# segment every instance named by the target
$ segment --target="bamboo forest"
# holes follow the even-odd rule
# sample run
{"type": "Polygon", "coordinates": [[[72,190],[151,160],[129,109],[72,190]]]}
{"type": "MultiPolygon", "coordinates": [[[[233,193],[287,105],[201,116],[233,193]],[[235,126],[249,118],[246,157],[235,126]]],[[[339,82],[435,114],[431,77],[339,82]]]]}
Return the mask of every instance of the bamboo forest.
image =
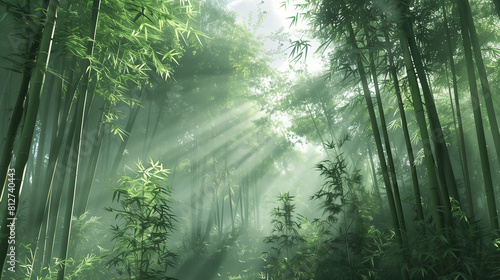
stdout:
{"type": "Polygon", "coordinates": [[[409,279],[500,280],[500,0],[19,0],[0,0],[0,180],[2,188],[0,207],[0,279],[57,280],[69,279],[286,280],[331,280],[409,279]]]}

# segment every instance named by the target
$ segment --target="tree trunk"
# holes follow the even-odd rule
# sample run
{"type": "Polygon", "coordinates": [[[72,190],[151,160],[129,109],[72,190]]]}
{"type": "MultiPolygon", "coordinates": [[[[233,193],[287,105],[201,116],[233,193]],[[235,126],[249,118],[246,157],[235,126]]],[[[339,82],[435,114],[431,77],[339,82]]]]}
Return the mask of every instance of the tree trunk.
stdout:
{"type": "MultiPolygon", "coordinates": [[[[23,116],[23,112],[27,109],[26,97],[28,93],[29,85],[35,65],[34,61],[39,50],[44,28],[43,24],[39,24],[38,29],[34,36],[31,46],[26,46],[27,57],[28,57],[22,69],[22,77],[20,86],[17,97],[10,120],[5,140],[3,144],[2,152],[0,160],[0,183],[2,187],[2,198],[5,191],[4,186],[8,168],[12,158],[15,139],[23,116]]],[[[4,93],[6,97],[9,94],[4,93]]],[[[1,198],[0,201],[4,201],[1,198]]]]}
{"type": "Polygon", "coordinates": [[[348,39],[351,46],[356,54],[357,69],[361,79],[364,95],[369,115],[373,133],[375,139],[378,155],[383,175],[384,182],[394,229],[397,241],[402,247],[403,243],[400,227],[400,225],[390,181],[386,162],[378,127],[368,84],[363,64],[361,58],[360,51],[357,45],[353,28],[350,22],[348,24],[349,37],[348,39]]]}
{"type": "MultiPolygon", "coordinates": [[[[380,121],[382,131],[384,139],[384,145],[385,145],[388,162],[389,172],[392,183],[394,193],[394,197],[398,214],[400,226],[402,231],[406,234],[406,226],[398,184],[397,179],[389,136],[388,135],[387,127],[382,102],[378,81],[377,73],[374,58],[373,51],[369,50],[369,65],[372,76],[373,85],[375,90],[378,110],[379,111],[380,121]]],[[[367,26],[365,24],[365,34],[367,37],[368,48],[373,47],[370,37],[371,35],[369,31],[367,26]]]]}
{"type": "MultiPolygon", "coordinates": [[[[63,186],[66,176],[70,173],[71,165],[75,163],[69,160],[72,148],[74,132],[76,128],[76,123],[75,119],[77,114],[76,107],[73,111],[73,118],[67,133],[62,137],[63,132],[57,137],[65,138],[60,140],[60,142],[56,149],[51,149],[51,156],[49,159],[49,166],[51,164],[52,176],[47,176],[46,183],[46,187],[47,191],[50,191],[50,196],[47,194],[47,200],[45,210],[44,209],[46,224],[41,229],[39,234],[40,238],[38,239],[45,243],[43,246],[38,245],[38,247],[43,248],[42,267],[47,267],[50,265],[54,248],[54,243],[56,232],[57,219],[59,215],[59,210],[62,210],[62,202],[61,198],[63,191],[63,186]]],[[[39,215],[43,218],[42,214],[39,215]]]]}
{"type": "Polygon", "coordinates": [[[328,150],[326,146],[326,142],[323,139],[321,132],[320,132],[315,119],[310,108],[309,104],[307,104],[305,105],[311,119],[315,128],[316,133],[321,142],[321,143],[326,155],[329,157],[329,155],[328,150]]]}
{"type": "Polygon", "coordinates": [[[367,145],[368,147],[369,163],[371,171],[372,178],[374,186],[375,194],[381,202],[382,199],[381,198],[380,188],[378,184],[378,181],[374,163],[371,149],[370,144],[367,145]]]}
{"type": "MultiPolygon", "coordinates": [[[[90,59],[85,61],[85,65],[87,70],[83,79],[83,83],[81,87],[76,120],[76,128],[74,137],[73,152],[76,163],[71,170],[67,204],[64,223],[60,259],[65,261],[67,258],[71,234],[72,220],[74,209],[74,202],[77,183],[77,176],[80,164],[80,155],[82,143],[83,124],[85,123],[87,107],[88,88],[90,77],[90,68],[91,62],[90,59]]],[[[89,38],[91,38],[87,44],[87,54],[89,58],[93,57],[94,45],[96,34],[99,15],[100,10],[101,0],[93,0],[92,15],[90,25],[90,34],[89,38]]],[[[58,280],[64,280],[65,270],[66,267],[64,262],[63,262],[57,276],[58,280]]],[[[92,100],[91,96],[88,100],[92,100]]],[[[90,188],[90,186],[86,186],[85,187],[90,188]]]]}
{"type": "MultiPolygon", "coordinates": [[[[88,143],[91,147],[91,151],[88,163],[83,181],[80,185],[82,188],[79,189],[80,191],[77,196],[79,197],[75,205],[75,211],[74,216],[79,217],[85,213],[87,208],[91,189],[95,176],[98,163],[100,156],[103,138],[104,138],[104,133],[105,125],[101,122],[100,122],[98,131],[92,143],[88,143]]],[[[102,112],[100,119],[104,118],[104,112],[102,112]]]]}
{"type": "Polygon", "coordinates": [[[499,128],[491,94],[491,91],[479,44],[479,40],[477,34],[468,0],[459,0],[460,4],[464,6],[464,12],[460,14],[461,16],[461,21],[465,21],[467,26],[470,39],[479,76],[484,100],[492,135],[499,168],[500,166],[500,135],[499,128]]]}
{"type": "MultiPolygon", "coordinates": [[[[41,229],[42,222],[51,217],[47,217],[51,198],[48,193],[54,193],[54,186],[59,187],[62,182],[58,184],[57,181],[59,174],[55,171],[57,170],[56,166],[63,168],[67,168],[67,163],[63,163],[60,161],[67,162],[68,153],[63,148],[65,142],[68,146],[67,140],[68,134],[73,134],[74,128],[74,122],[70,122],[70,111],[72,100],[72,96],[70,97],[66,96],[65,104],[64,107],[54,111],[52,118],[52,132],[51,139],[53,139],[51,143],[50,148],[48,163],[45,171],[46,175],[40,186],[42,190],[39,196],[39,200],[43,202],[43,208],[37,210],[33,222],[32,231],[39,236],[38,240],[42,240],[44,243],[44,229],[41,229]],[[67,134],[66,131],[66,124],[71,123],[67,134]],[[62,158],[60,157],[61,151],[66,154],[62,158]]],[[[57,98],[60,101],[62,93],[61,89],[57,98]]],[[[68,151],[71,147],[67,147],[68,151]]],[[[71,78],[71,74],[68,76],[71,78]]],[[[74,109],[73,112],[77,112],[74,109]]]]}
{"type": "Polygon", "coordinates": [[[244,178],[244,188],[245,194],[244,198],[245,204],[245,228],[248,228],[249,224],[249,216],[250,210],[249,212],[250,207],[249,202],[249,189],[250,185],[249,182],[249,174],[247,173],[244,178]]]}
{"type": "Polygon", "coordinates": [[[9,119],[10,113],[11,94],[8,93],[12,91],[13,84],[15,84],[16,80],[12,75],[13,71],[9,71],[5,79],[5,83],[1,92],[2,97],[0,100],[1,105],[0,110],[2,112],[0,116],[1,122],[0,139],[4,139],[7,135],[7,129],[9,125],[10,121],[9,119]]]}
{"type": "Polygon", "coordinates": [[[145,158],[146,158],[147,150],[146,151],[148,141],[148,137],[150,128],[150,124],[152,109],[153,106],[151,105],[153,104],[152,100],[150,100],[149,105],[148,115],[147,120],[145,133],[143,146],[143,150],[142,157],[145,158]]]}
{"type": "Polygon", "coordinates": [[[453,90],[455,102],[456,113],[456,117],[458,125],[458,132],[457,137],[458,139],[461,162],[462,171],[464,180],[464,184],[466,192],[466,197],[469,213],[469,221],[474,222],[475,218],[474,205],[473,203],[471,187],[469,175],[468,161],[467,157],[461,112],[459,100],[458,87],[455,64],[453,56],[453,49],[451,43],[451,37],[449,29],[448,24],[446,9],[444,0],[441,0],[442,9],[445,27],[445,36],[447,45],[448,57],[452,79],[453,90]]]}
{"type": "MultiPolygon", "coordinates": [[[[60,99],[51,102],[51,100],[59,97],[59,92],[52,87],[54,84],[56,78],[53,75],[48,87],[52,92],[56,92],[54,97],[50,94],[46,95],[45,102],[42,103],[42,107],[40,111],[40,129],[38,143],[37,154],[35,160],[34,172],[33,177],[37,182],[43,182],[46,174],[44,166],[45,156],[45,145],[47,138],[51,141],[56,140],[49,138],[52,135],[48,135],[47,130],[49,123],[49,111],[58,111],[60,102],[60,99]],[[55,102],[54,106],[50,105],[55,102]]],[[[43,186],[37,186],[30,190],[29,199],[29,205],[32,205],[32,209],[36,212],[40,212],[44,207],[45,200],[43,198],[43,186]]],[[[35,239],[38,233],[38,228],[34,219],[38,215],[34,214],[35,215],[29,215],[27,219],[27,224],[30,228],[28,230],[33,238],[27,237],[30,243],[36,242],[35,239]]]]}
{"type": "MultiPolygon", "coordinates": [[[[58,7],[58,0],[50,0],[44,29],[40,44],[40,50],[37,57],[37,64],[35,70],[34,76],[31,82],[30,100],[28,105],[26,118],[21,137],[19,147],[19,152],[16,158],[15,171],[15,188],[13,192],[15,201],[14,206],[17,209],[23,177],[30,150],[38,111],[39,103],[45,75],[45,71],[49,61],[52,44],[52,40],[56,24],[56,20],[58,7]]],[[[2,221],[2,226],[0,232],[0,268],[3,268],[8,246],[8,230],[6,217],[12,217],[7,210],[2,221]]],[[[3,183],[5,179],[1,182],[3,183]]]]}
{"type": "Polygon", "coordinates": [[[239,185],[239,195],[238,197],[240,209],[241,225],[241,226],[244,230],[245,226],[244,220],[243,197],[243,175],[241,172],[240,176],[239,185]]]}
{"type": "Polygon", "coordinates": [[[434,144],[436,156],[436,162],[438,170],[438,174],[441,185],[442,198],[442,202],[445,208],[445,212],[448,223],[451,223],[451,206],[449,198],[451,196],[460,203],[457,186],[455,179],[444,136],[435,105],[434,99],[432,95],[418,47],[417,46],[411,23],[406,15],[408,14],[408,0],[402,0],[403,4],[400,8],[401,16],[403,20],[401,26],[403,32],[406,37],[416,71],[420,82],[425,103],[426,111],[428,115],[431,132],[431,138],[434,144]]]}
{"type": "Polygon", "coordinates": [[[497,231],[499,228],[496,205],[490,166],[486,143],[478,94],[476,78],[474,71],[472,53],[468,25],[465,19],[465,15],[467,11],[463,1],[459,1],[458,6],[461,19],[460,21],[462,38],[463,38],[464,51],[466,62],[470,93],[471,95],[471,101],[473,109],[476,132],[478,142],[478,146],[481,164],[484,184],[489,216],[490,225],[492,230],[497,231]]]}
{"type": "Polygon", "coordinates": [[[198,139],[195,135],[194,142],[193,153],[193,157],[191,160],[191,193],[190,197],[191,209],[191,239],[194,245],[197,240],[197,214],[196,212],[197,208],[196,206],[197,202],[196,197],[197,197],[195,188],[197,176],[198,162],[198,146],[197,141],[198,139]]]}
{"type": "MultiPolygon", "coordinates": [[[[200,174],[201,186],[198,198],[198,211],[197,218],[196,237],[198,242],[201,236],[201,232],[203,217],[205,198],[206,178],[203,174],[204,174],[200,166],[200,174]]],[[[203,166],[203,170],[205,170],[206,166],[203,166]]]]}
{"type": "MultiPolygon", "coordinates": [[[[34,247],[37,248],[35,255],[34,271],[38,271],[43,267],[43,258],[45,258],[47,243],[53,244],[45,240],[47,235],[48,223],[57,216],[57,208],[54,214],[50,214],[51,206],[56,207],[59,203],[60,193],[57,199],[57,205],[52,202],[54,198],[54,189],[61,188],[62,181],[59,182],[61,174],[66,172],[54,172],[57,170],[67,167],[67,159],[70,147],[64,145],[72,145],[68,141],[64,141],[68,134],[72,134],[74,130],[74,122],[69,121],[70,117],[69,112],[73,98],[67,95],[63,107],[59,106],[62,101],[62,84],[66,80],[62,79],[58,87],[55,108],[60,108],[52,112],[51,126],[51,142],[47,166],[45,170],[46,175],[40,186],[42,191],[39,196],[39,200],[43,203],[40,208],[37,208],[36,214],[33,220],[32,233],[39,235],[34,247]],[[69,133],[66,133],[66,124],[70,123],[69,133]],[[42,251],[42,256],[37,252],[39,247],[42,251]],[[61,157],[61,152],[66,155],[61,157]],[[41,256],[42,262],[38,261],[41,256]],[[60,165],[60,169],[55,167],[60,165]],[[43,242],[39,245],[39,241],[43,242]]],[[[73,81],[73,71],[69,71],[68,82],[71,85],[73,81]]],[[[74,59],[71,65],[75,66],[76,60],[74,59]]]]}
{"type": "Polygon", "coordinates": [[[161,104],[162,103],[158,104],[158,108],[157,117],[154,128],[153,129],[151,137],[150,135],[150,140],[147,149],[147,151],[151,152],[151,148],[157,132],[158,131],[158,127],[161,119],[162,111],[161,104]]]}
{"type": "Polygon", "coordinates": [[[406,37],[401,31],[398,35],[402,50],[408,79],[412,98],[415,116],[418,124],[424,150],[425,160],[429,181],[429,185],[431,197],[432,207],[434,211],[434,219],[436,223],[436,227],[439,231],[443,228],[444,224],[441,216],[442,206],[440,199],[440,195],[439,191],[438,182],[436,174],[434,158],[432,152],[425,116],[423,105],[415,74],[413,67],[413,63],[409,51],[406,37]]]}
{"type": "MultiPolygon", "coordinates": [[[[395,65],[393,54],[389,46],[387,50],[389,61],[389,70],[392,77],[396,96],[398,101],[398,106],[400,114],[401,121],[401,125],[403,130],[405,143],[409,160],[414,193],[415,199],[417,216],[418,220],[423,221],[424,218],[422,206],[420,190],[414,155],[407,123],[405,110],[398,79],[396,66],[395,65]]],[[[390,42],[389,36],[385,30],[384,34],[386,42],[390,42]]]]}
{"type": "MultiPolygon", "coordinates": [[[[126,146],[128,142],[130,133],[131,133],[135,123],[138,114],[141,107],[138,103],[130,110],[129,118],[126,125],[125,130],[128,134],[123,137],[123,140],[120,145],[112,166],[110,174],[113,176],[115,176],[124,153],[126,146]]],[[[147,93],[145,88],[143,88],[142,91],[141,95],[140,100],[144,100],[147,93]]]]}

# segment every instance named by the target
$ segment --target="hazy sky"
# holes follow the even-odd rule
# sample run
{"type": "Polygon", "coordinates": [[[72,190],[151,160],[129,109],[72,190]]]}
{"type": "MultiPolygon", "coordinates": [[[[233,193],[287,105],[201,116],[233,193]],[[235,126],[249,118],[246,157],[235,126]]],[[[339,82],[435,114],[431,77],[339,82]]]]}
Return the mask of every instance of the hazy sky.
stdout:
{"type": "MultiPolygon", "coordinates": [[[[292,40],[302,39],[307,40],[303,35],[299,34],[298,30],[307,28],[306,27],[305,23],[301,22],[296,26],[289,28],[291,20],[286,18],[296,14],[295,13],[290,5],[287,10],[280,7],[283,0],[236,0],[232,1],[228,1],[228,9],[237,12],[245,22],[252,22],[253,24],[257,21],[258,9],[267,12],[263,22],[262,27],[257,30],[259,34],[270,35],[283,28],[285,32],[288,32],[291,36],[292,40]]],[[[312,47],[309,51],[307,59],[307,63],[309,71],[318,71],[322,69],[322,63],[318,57],[313,54],[319,44],[315,42],[311,42],[312,47]]],[[[276,61],[273,65],[281,70],[288,69],[288,61],[287,57],[291,50],[286,50],[290,45],[288,39],[284,42],[285,54],[280,56],[276,55],[274,57],[276,61]]],[[[279,42],[269,39],[265,41],[264,47],[269,51],[277,49],[279,42]]]]}

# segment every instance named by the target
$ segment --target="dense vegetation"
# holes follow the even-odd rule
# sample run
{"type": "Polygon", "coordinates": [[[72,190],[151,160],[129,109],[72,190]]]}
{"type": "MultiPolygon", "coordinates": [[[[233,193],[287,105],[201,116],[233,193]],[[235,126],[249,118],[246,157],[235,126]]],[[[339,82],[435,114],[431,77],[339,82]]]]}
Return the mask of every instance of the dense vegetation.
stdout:
{"type": "Polygon", "coordinates": [[[500,230],[497,203],[500,197],[500,94],[500,2],[496,0],[326,0],[282,1],[281,12],[292,13],[289,24],[301,27],[300,38],[281,29],[269,36],[259,32],[269,13],[256,4],[253,20],[245,23],[221,1],[131,0],[68,1],[64,0],[0,0],[1,79],[0,180],[3,186],[0,207],[0,261],[3,279],[500,279],[500,230]],[[322,59],[325,71],[313,72],[307,67],[313,51],[322,59]],[[287,55],[290,67],[276,69],[273,59],[287,55]],[[269,41],[279,47],[270,51],[269,41]]]}

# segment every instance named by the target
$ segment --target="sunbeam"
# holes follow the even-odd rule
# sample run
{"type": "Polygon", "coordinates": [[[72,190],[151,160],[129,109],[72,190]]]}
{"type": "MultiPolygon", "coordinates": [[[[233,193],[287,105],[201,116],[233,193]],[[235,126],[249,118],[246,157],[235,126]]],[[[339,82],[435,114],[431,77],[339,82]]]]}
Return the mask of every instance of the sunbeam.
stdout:
{"type": "Polygon", "coordinates": [[[0,0],[0,8],[0,182],[0,279],[105,279],[233,280],[434,279],[500,279],[500,222],[498,208],[500,188],[500,135],[497,90],[499,83],[500,1],[424,1],[246,0],[36,1],[0,0]]]}

